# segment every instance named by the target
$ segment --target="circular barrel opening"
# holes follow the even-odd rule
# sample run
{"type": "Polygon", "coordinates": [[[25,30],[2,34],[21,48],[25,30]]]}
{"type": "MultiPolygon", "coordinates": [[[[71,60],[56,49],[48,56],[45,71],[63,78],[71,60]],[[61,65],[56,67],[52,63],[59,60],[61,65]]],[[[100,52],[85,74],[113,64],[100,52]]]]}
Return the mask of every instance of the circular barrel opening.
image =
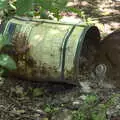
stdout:
{"type": "Polygon", "coordinates": [[[86,32],[86,33],[85,37],[83,41],[82,49],[80,54],[79,67],[80,71],[82,70],[83,72],[83,69],[88,69],[89,66],[90,68],[93,63],[94,65],[94,59],[95,61],[96,54],[99,49],[100,45],[99,47],[100,43],[100,33],[97,27],[93,26],[86,32]]]}

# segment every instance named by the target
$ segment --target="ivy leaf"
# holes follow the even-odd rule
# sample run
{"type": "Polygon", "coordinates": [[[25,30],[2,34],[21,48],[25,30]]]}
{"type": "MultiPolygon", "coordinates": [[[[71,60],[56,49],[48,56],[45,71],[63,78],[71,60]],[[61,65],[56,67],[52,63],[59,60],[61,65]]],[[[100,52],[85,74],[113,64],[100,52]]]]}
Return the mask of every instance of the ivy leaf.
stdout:
{"type": "Polygon", "coordinates": [[[0,0],[0,10],[3,9],[7,8],[8,6],[8,0],[0,0]]]}
{"type": "Polygon", "coordinates": [[[22,15],[26,12],[30,10],[32,8],[32,4],[33,0],[17,0],[16,5],[17,10],[16,11],[17,15],[22,15]]]}
{"type": "Polygon", "coordinates": [[[2,66],[2,67],[7,69],[10,70],[15,70],[17,68],[16,65],[15,61],[9,56],[5,54],[0,54],[0,66],[2,66]]]}

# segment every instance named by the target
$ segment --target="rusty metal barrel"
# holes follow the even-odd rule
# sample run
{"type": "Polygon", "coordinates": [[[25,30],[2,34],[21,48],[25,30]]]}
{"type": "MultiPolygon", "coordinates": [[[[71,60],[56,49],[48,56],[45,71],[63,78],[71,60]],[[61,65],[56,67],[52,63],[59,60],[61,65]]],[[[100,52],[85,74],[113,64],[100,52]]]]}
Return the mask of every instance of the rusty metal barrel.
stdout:
{"type": "Polygon", "coordinates": [[[79,73],[80,56],[82,55],[82,50],[84,46],[85,41],[87,41],[91,39],[94,41],[99,41],[100,39],[100,35],[99,31],[97,27],[93,25],[88,25],[85,23],[72,24],[72,23],[59,22],[48,20],[34,19],[15,17],[8,21],[1,33],[8,36],[8,40],[11,42],[12,46],[11,47],[5,46],[9,48],[11,48],[6,52],[15,60],[17,67],[17,69],[13,71],[10,71],[12,75],[18,76],[29,80],[48,81],[55,81],[72,83],[76,83],[77,81],[77,77],[79,73]]]}

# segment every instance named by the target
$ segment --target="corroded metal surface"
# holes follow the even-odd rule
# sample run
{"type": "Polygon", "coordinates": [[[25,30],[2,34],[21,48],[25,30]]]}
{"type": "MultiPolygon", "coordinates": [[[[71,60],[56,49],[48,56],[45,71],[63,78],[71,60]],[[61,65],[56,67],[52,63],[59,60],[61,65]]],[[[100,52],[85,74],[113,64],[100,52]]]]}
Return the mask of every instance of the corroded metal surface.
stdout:
{"type": "MultiPolygon", "coordinates": [[[[57,81],[61,80],[63,83],[66,79],[68,82],[72,81],[73,83],[78,80],[76,79],[79,71],[79,57],[81,54],[82,47],[83,43],[85,40],[89,30],[93,30],[93,33],[98,32],[98,31],[97,27],[93,26],[88,26],[84,24],[86,23],[80,24],[73,24],[57,23],[49,21],[30,20],[22,19],[23,20],[13,18],[7,23],[3,33],[8,35],[9,41],[11,41],[12,45],[9,50],[6,52],[12,56],[16,62],[17,64],[17,70],[12,72],[20,76],[27,77],[25,78],[32,79],[40,79],[38,80],[45,79],[50,79],[50,78],[57,81]],[[11,51],[13,52],[8,52],[9,51],[11,51]]],[[[4,48],[3,52],[6,49],[4,48]]]]}

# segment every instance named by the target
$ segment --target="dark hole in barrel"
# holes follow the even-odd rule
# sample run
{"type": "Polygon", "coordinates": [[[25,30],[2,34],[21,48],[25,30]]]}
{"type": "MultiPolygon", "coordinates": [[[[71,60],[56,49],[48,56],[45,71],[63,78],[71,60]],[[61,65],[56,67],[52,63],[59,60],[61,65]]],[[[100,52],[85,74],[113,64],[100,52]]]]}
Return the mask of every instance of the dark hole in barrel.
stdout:
{"type": "Polygon", "coordinates": [[[91,66],[92,63],[93,65],[95,58],[96,54],[99,49],[100,45],[99,47],[100,43],[100,33],[97,27],[94,26],[90,28],[87,32],[84,39],[81,52],[80,54],[79,67],[80,69],[84,68],[84,70],[86,66],[87,67],[86,69],[91,66]]]}

